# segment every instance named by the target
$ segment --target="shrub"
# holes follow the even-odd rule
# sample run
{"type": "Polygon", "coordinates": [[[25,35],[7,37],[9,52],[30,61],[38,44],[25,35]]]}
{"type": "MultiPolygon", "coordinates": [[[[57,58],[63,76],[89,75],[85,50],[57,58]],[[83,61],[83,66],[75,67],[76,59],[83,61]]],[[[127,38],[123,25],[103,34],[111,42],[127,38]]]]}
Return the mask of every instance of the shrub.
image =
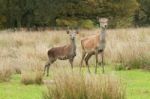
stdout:
{"type": "Polygon", "coordinates": [[[85,29],[92,29],[96,26],[94,26],[94,22],[93,21],[88,19],[86,20],[70,19],[57,19],[56,22],[58,26],[64,26],[62,27],[67,26],[74,28],[79,27],[85,29]]]}
{"type": "Polygon", "coordinates": [[[150,65],[150,56],[146,55],[143,54],[142,56],[138,56],[128,61],[128,62],[125,64],[131,68],[136,68],[136,69],[140,68],[144,68],[147,69],[145,68],[149,69],[148,65],[149,67],[150,65]]]}
{"type": "Polygon", "coordinates": [[[94,28],[94,24],[93,21],[89,20],[85,20],[81,21],[81,26],[79,27],[86,29],[93,29],[94,28]]]}
{"type": "Polygon", "coordinates": [[[100,75],[102,76],[96,75],[89,75],[83,76],[83,75],[70,72],[71,73],[61,73],[56,76],[54,76],[54,81],[55,83],[48,86],[48,91],[45,91],[43,94],[43,98],[46,99],[125,99],[125,92],[124,88],[123,88],[121,83],[116,77],[108,75],[100,75]]]}
{"type": "Polygon", "coordinates": [[[66,26],[73,27],[77,27],[78,26],[78,22],[74,19],[57,19],[56,22],[58,26],[62,26],[62,27],[66,26]]]}
{"type": "Polygon", "coordinates": [[[34,82],[39,85],[43,83],[43,73],[41,72],[36,72],[36,75],[34,80],[36,80],[34,82]]]}
{"type": "Polygon", "coordinates": [[[26,85],[31,84],[35,83],[34,82],[34,79],[32,74],[31,73],[23,72],[21,75],[21,82],[26,85]]]}
{"type": "Polygon", "coordinates": [[[41,72],[37,71],[35,73],[23,72],[21,75],[21,82],[26,85],[33,84],[38,84],[39,85],[43,83],[43,76],[41,72]]]}

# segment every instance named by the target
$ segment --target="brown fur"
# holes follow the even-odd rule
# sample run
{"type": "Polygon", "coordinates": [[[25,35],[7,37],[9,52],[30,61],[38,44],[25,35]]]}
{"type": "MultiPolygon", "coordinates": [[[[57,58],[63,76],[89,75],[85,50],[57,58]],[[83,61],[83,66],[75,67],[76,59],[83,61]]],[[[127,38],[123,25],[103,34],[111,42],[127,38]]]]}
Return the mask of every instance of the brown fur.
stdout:
{"type": "MultiPolygon", "coordinates": [[[[90,71],[88,62],[92,55],[95,55],[96,57],[96,65],[95,72],[97,72],[97,68],[98,58],[98,53],[102,53],[103,55],[103,50],[105,49],[98,49],[100,48],[100,44],[102,43],[100,39],[100,35],[99,34],[93,35],[92,36],[86,37],[81,40],[82,52],[82,56],[81,65],[80,69],[82,66],[83,60],[85,60],[86,65],[88,68],[89,73],[90,71]]],[[[103,62],[103,57],[102,60],[103,62]]],[[[104,41],[103,43],[105,43],[104,41]]]]}
{"type": "Polygon", "coordinates": [[[81,40],[82,52],[81,66],[80,69],[81,70],[82,65],[84,59],[86,64],[86,65],[88,68],[89,73],[90,71],[88,61],[89,60],[91,56],[95,54],[96,62],[95,74],[97,71],[98,55],[100,52],[102,57],[102,62],[101,62],[103,66],[102,65],[103,69],[103,73],[104,73],[104,69],[103,60],[104,54],[103,54],[105,47],[105,37],[106,33],[105,33],[108,22],[108,19],[106,18],[99,18],[100,26],[102,29],[101,33],[96,35],[88,36],[90,37],[85,37],[85,38],[81,40]]]}
{"type": "Polygon", "coordinates": [[[48,57],[49,59],[44,68],[44,75],[47,68],[47,77],[49,74],[49,69],[50,65],[54,63],[57,59],[62,60],[67,60],[68,59],[71,65],[71,66],[73,70],[73,62],[74,58],[76,55],[76,49],[75,38],[75,34],[79,33],[77,32],[79,31],[73,32],[67,31],[67,35],[68,33],[70,37],[70,44],[62,46],[56,47],[54,47],[49,50],[48,51],[48,57]]]}
{"type": "MultiPolygon", "coordinates": [[[[70,52],[71,50],[71,46],[72,48],[71,44],[67,45],[58,47],[52,48],[48,51],[48,56],[51,57],[52,57],[56,59],[57,59],[63,60],[76,56],[72,54],[72,56],[70,52]]],[[[75,54],[75,53],[74,52],[74,54],[75,54]]]]}
{"type": "Polygon", "coordinates": [[[81,45],[84,51],[87,52],[95,51],[96,48],[98,48],[100,39],[99,36],[100,35],[92,35],[94,36],[87,37],[81,40],[81,45]]]}

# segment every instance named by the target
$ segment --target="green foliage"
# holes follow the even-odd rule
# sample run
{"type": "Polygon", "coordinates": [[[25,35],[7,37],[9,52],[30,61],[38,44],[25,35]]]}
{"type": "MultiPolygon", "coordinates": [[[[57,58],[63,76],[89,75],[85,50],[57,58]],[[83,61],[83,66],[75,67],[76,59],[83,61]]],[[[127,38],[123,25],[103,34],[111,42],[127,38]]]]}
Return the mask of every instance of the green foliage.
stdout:
{"type": "Polygon", "coordinates": [[[138,1],[140,5],[138,10],[136,11],[135,16],[135,25],[140,26],[146,26],[150,25],[150,0],[138,0],[138,1]]]}
{"type": "Polygon", "coordinates": [[[0,16],[0,29],[3,29],[4,27],[5,22],[6,24],[6,20],[5,16],[0,16]]]}
{"type": "Polygon", "coordinates": [[[96,26],[94,26],[94,22],[93,21],[88,19],[86,20],[70,19],[57,19],[56,21],[56,25],[60,27],[70,27],[75,28],[79,27],[85,29],[92,29],[96,26]]]}
{"type": "MultiPolygon", "coordinates": [[[[102,17],[108,17],[110,20],[110,27],[126,27],[131,26],[133,19],[134,11],[138,8],[138,4],[136,0],[119,0],[113,1],[115,0],[110,0],[109,2],[106,0],[82,0],[78,1],[72,0],[71,1],[67,1],[68,2],[62,5],[60,3],[60,9],[58,9],[59,11],[56,10],[56,12],[59,12],[56,14],[56,18],[79,18],[81,20],[90,19],[95,20],[97,16],[102,17]]],[[[57,2],[59,2],[59,0],[54,0],[57,2]]],[[[65,2],[66,0],[61,0],[65,2]]]]}
{"type": "Polygon", "coordinates": [[[48,23],[49,21],[48,16],[49,18],[49,9],[48,11],[49,7],[49,1],[47,0],[1,0],[0,5],[1,6],[3,7],[3,10],[0,11],[0,16],[5,16],[6,20],[6,27],[10,28],[13,27],[28,27],[35,26],[33,25],[40,26],[38,25],[42,26],[48,23]]]}
{"type": "Polygon", "coordinates": [[[67,20],[68,19],[64,20],[66,19],[57,19],[56,22],[58,26],[63,26],[61,27],[66,26],[73,27],[77,27],[78,24],[76,20],[71,19],[67,20]]]}
{"type": "Polygon", "coordinates": [[[89,20],[82,20],[81,23],[80,27],[86,29],[93,29],[94,28],[94,24],[93,21],[89,20]]]}
{"type": "Polygon", "coordinates": [[[120,28],[121,27],[127,27],[132,26],[134,20],[134,23],[140,25],[145,24],[149,24],[149,11],[150,7],[149,4],[149,0],[138,0],[138,3],[137,0],[0,0],[0,7],[1,5],[0,14],[0,26],[1,28],[6,27],[4,28],[23,27],[30,27],[59,26],[63,27],[67,26],[71,26],[74,27],[77,25],[81,23],[81,25],[81,27],[89,29],[89,28],[93,28],[93,24],[97,24],[97,21],[89,21],[92,20],[96,20],[96,17],[108,17],[110,20],[110,27],[114,28],[116,27],[120,28]],[[82,22],[82,24],[81,20],[86,20],[82,22]]]}

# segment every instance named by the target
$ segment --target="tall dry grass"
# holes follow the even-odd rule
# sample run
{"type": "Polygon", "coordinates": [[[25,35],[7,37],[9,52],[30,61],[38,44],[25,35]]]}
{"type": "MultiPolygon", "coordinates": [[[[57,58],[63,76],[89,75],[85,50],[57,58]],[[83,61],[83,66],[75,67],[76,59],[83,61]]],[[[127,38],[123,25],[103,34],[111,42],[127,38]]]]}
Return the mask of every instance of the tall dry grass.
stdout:
{"type": "Polygon", "coordinates": [[[49,84],[48,86],[48,90],[43,93],[43,98],[46,99],[125,99],[125,89],[121,82],[116,76],[108,75],[84,75],[76,73],[66,71],[62,71],[58,72],[58,70],[56,71],[54,75],[54,83],[49,84]]]}
{"type": "Polygon", "coordinates": [[[0,82],[5,82],[10,80],[12,73],[12,71],[8,68],[2,68],[1,66],[0,73],[0,82]]]}
{"type": "Polygon", "coordinates": [[[9,81],[13,72],[12,68],[10,66],[11,62],[10,64],[10,61],[5,58],[2,58],[0,57],[1,62],[0,67],[0,82],[4,82],[9,81]]]}
{"type": "MultiPolygon", "coordinates": [[[[9,60],[4,62],[0,60],[0,67],[2,63],[5,68],[6,64],[13,72],[14,73],[20,73],[24,70],[29,70],[34,71],[37,66],[43,68],[48,58],[47,57],[47,50],[52,47],[55,46],[63,45],[70,42],[67,33],[66,35],[66,31],[53,31],[33,32],[19,31],[15,32],[9,31],[1,31],[0,34],[0,47],[1,51],[0,58],[2,60],[9,60]]],[[[107,35],[107,43],[105,53],[105,63],[119,63],[124,66],[132,68],[146,68],[146,69],[150,68],[150,28],[142,28],[138,29],[126,29],[108,30],[107,35]]],[[[81,57],[81,49],[80,40],[84,37],[89,36],[95,34],[99,32],[98,28],[97,30],[81,30],[79,35],[77,37],[77,55],[75,58],[74,64],[75,66],[79,66],[80,61],[81,57]]],[[[62,67],[69,66],[69,65],[68,61],[57,61],[51,66],[56,67],[62,67]]],[[[90,64],[94,64],[95,62],[93,57],[90,61],[90,64]]]]}
{"type": "Polygon", "coordinates": [[[36,65],[34,69],[29,69],[31,68],[22,70],[21,77],[21,83],[27,85],[32,84],[36,84],[40,85],[43,84],[43,70],[40,65],[39,67],[37,63],[37,67],[36,65]]]}
{"type": "Polygon", "coordinates": [[[107,35],[107,46],[105,54],[108,61],[120,63],[125,66],[129,68],[147,68],[147,70],[150,66],[150,29],[146,28],[142,28],[140,29],[122,29],[115,31],[117,30],[110,30],[107,35]]]}

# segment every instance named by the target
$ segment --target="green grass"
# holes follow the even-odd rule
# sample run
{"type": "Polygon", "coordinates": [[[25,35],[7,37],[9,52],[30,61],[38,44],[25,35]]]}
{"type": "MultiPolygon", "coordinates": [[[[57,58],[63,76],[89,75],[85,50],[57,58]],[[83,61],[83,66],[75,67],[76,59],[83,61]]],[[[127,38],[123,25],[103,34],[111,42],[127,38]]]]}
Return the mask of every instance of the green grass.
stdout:
{"type": "MultiPolygon", "coordinates": [[[[110,73],[115,74],[120,77],[123,81],[124,85],[125,83],[126,89],[127,99],[150,99],[150,72],[139,69],[131,70],[127,70],[115,71],[114,69],[110,68],[106,68],[106,73],[110,73]]],[[[98,69],[98,74],[102,73],[101,72],[101,68],[98,69]]],[[[90,69],[93,71],[91,72],[94,72],[94,68],[90,69]]]]}
{"type": "Polygon", "coordinates": [[[127,99],[150,99],[150,72],[146,72],[141,70],[133,70],[129,71],[120,71],[116,73],[118,75],[123,78],[125,83],[126,83],[127,99]]]}
{"type": "MultiPolygon", "coordinates": [[[[138,70],[122,71],[115,71],[109,68],[107,68],[106,73],[110,73],[118,75],[123,81],[124,85],[125,83],[126,89],[127,99],[150,99],[150,72],[147,72],[142,70],[138,70]]],[[[44,85],[25,85],[21,84],[20,79],[20,75],[13,75],[10,81],[8,82],[6,82],[0,83],[0,99],[42,99],[42,93],[46,88],[46,86],[44,85]]],[[[101,68],[98,68],[99,73],[97,74],[100,74],[101,68]]],[[[93,68],[91,70],[94,74],[94,68],[93,68]]],[[[88,71],[84,69],[83,69],[84,72],[88,71]]],[[[45,79],[48,79],[46,76],[45,79]]],[[[78,70],[77,67],[76,69],[78,70]]]]}
{"type": "Polygon", "coordinates": [[[11,81],[9,82],[0,83],[0,99],[41,99],[42,97],[42,91],[44,88],[44,86],[34,85],[26,85],[28,86],[21,84],[20,80],[20,78],[21,80],[20,75],[13,75],[11,81]]]}

